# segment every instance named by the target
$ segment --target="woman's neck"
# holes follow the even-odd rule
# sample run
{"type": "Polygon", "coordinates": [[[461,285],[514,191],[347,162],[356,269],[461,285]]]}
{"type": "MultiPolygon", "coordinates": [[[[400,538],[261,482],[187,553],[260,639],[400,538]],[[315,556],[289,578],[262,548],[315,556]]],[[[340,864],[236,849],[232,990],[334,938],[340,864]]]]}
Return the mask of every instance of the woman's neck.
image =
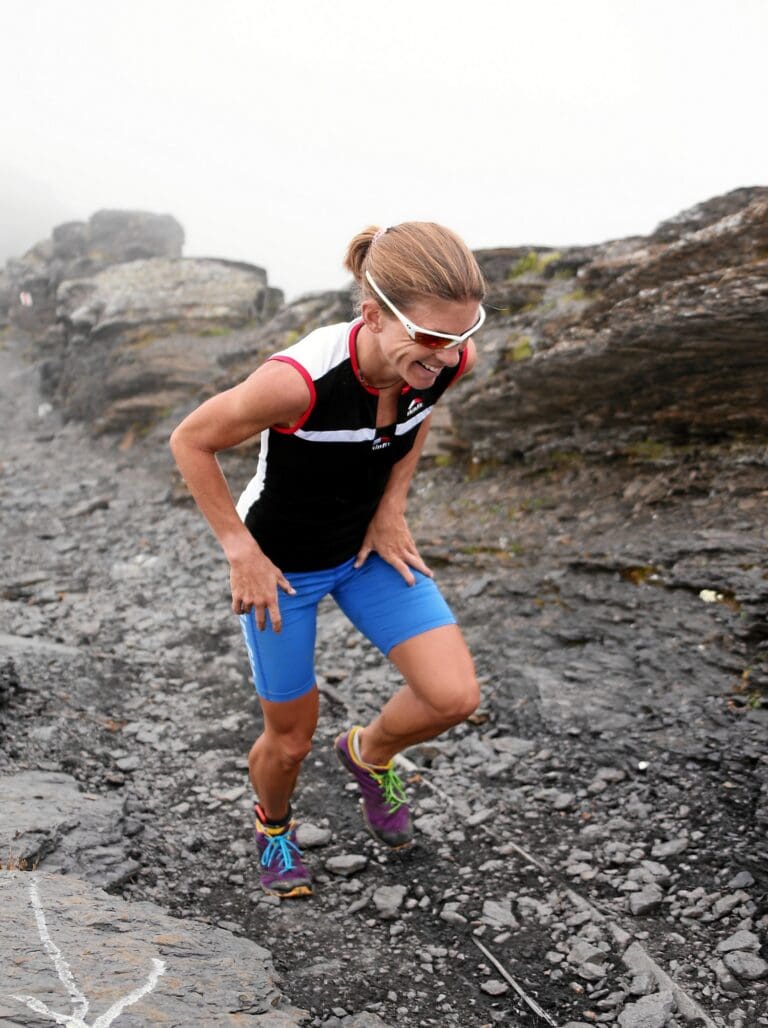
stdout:
{"type": "Polygon", "coordinates": [[[364,324],[357,335],[357,357],[358,377],[361,383],[369,387],[380,391],[402,384],[403,380],[400,376],[393,376],[393,368],[383,359],[374,335],[364,324]]]}

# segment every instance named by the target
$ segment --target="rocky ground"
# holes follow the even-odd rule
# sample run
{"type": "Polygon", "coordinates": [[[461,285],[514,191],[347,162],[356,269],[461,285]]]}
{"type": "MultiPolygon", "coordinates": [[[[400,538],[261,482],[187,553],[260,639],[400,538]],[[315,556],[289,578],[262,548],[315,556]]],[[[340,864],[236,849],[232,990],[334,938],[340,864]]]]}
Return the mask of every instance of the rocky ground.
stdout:
{"type": "MultiPolygon", "coordinates": [[[[381,853],[363,829],[354,796],[330,749],[334,736],[353,719],[369,717],[396,683],[395,674],[330,605],[322,614],[317,663],[323,702],[316,744],[302,775],[296,804],[317,886],[313,900],[281,903],[260,893],[252,844],[246,754],[260,722],[236,623],[229,611],[225,567],[208,530],[179,487],[159,433],[137,441],[91,440],[82,426],[63,424],[36,392],[37,374],[7,338],[0,355],[4,444],[0,476],[4,545],[0,606],[0,774],[9,798],[14,780],[22,807],[40,789],[18,775],[51,773],[53,795],[81,792],[104,806],[101,836],[86,824],[68,824],[22,854],[4,839],[4,860],[77,874],[127,901],[150,900],[177,918],[207,922],[270,950],[285,994],[311,1025],[461,1026],[618,1024],[623,1028],[705,1025],[745,1028],[768,1024],[768,844],[768,709],[765,704],[768,588],[765,518],[768,460],[765,449],[744,442],[724,448],[642,446],[590,461],[570,453],[515,467],[445,459],[418,474],[411,515],[417,536],[466,632],[485,686],[482,707],[468,723],[405,755],[420,841],[406,856],[381,853]]],[[[250,475],[252,458],[231,455],[225,463],[235,491],[250,475]]]]}

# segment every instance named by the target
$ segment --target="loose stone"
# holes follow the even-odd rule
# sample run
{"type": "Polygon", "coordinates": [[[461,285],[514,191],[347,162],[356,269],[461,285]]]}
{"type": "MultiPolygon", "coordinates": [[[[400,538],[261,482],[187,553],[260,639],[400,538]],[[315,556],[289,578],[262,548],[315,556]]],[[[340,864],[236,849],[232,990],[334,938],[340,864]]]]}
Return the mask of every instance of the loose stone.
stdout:
{"type": "Polygon", "coordinates": [[[661,842],[654,845],[651,852],[652,857],[662,859],[680,854],[688,848],[689,840],[687,836],[681,836],[677,838],[666,842],[661,842]]]}
{"type": "Polygon", "coordinates": [[[511,904],[509,900],[501,901],[491,900],[487,900],[483,903],[482,914],[482,921],[494,928],[513,928],[517,927],[519,923],[511,910],[511,904]]]}
{"type": "Polygon", "coordinates": [[[343,876],[350,876],[355,874],[364,869],[368,863],[368,859],[365,855],[359,854],[344,854],[332,857],[325,861],[325,866],[331,873],[343,876]]]}
{"type": "Polygon", "coordinates": [[[674,1009],[674,1000],[671,991],[665,991],[655,994],[646,996],[634,1003],[626,1006],[619,1015],[618,1022],[621,1028],[665,1028],[674,1009]]]}
{"type": "Polygon", "coordinates": [[[315,848],[325,846],[330,842],[332,835],[330,829],[317,826],[310,822],[300,822],[297,827],[296,837],[299,847],[303,849],[315,848]]]}
{"type": "Polygon", "coordinates": [[[727,884],[728,889],[744,889],[748,888],[754,884],[755,880],[749,871],[741,871],[734,876],[727,884]]]}
{"type": "Polygon", "coordinates": [[[489,979],[481,984],[480,988],[484,992],[492,996],[500,996],[506,994],[509,990],[509,986],[504,982],[494,979],[489,979]]]}
{"type": "Polygon", "coordinates": [[[724,954],[723,961],[728,969],[739,979],[750,981],[758,981],[768,976],[768,963],[756,954],[738,950],[724,954]]]}
{"type": "Polygon", "coordinates": [[[373,894],[373,902],[380,915],[383,920],[393,920],[397,915],[403,903],[407,890],[405,886],[401,885],[385,885],[376,889],[373,894]]]}
{"type": "Polygon", "coordinates": [[[663,898],[663,894],[660,888],[653,884],[649,884],[638,892],[632,893],[629,897],[629,908],[631,913],[636,916],[647,913],[653,910],[661,904],[663,898]]]}
{"type": "Polygon", "coordinates": [[[729,937],[721,941],[716,948],[718,952],[724,953],[736,950],[754,951],[757,952],[760,948],[760,939],[756,934],[747,930],[739,930],[729,937]]]}

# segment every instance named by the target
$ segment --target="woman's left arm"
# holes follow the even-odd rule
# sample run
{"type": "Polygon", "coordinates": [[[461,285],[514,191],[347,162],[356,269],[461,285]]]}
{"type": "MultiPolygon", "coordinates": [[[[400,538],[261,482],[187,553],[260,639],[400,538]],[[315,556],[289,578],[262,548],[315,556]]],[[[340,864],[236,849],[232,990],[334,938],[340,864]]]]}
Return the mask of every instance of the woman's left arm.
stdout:
{"type": "MultiPolygon", "coordinates": [[[[360,567],[373,550],[397,570],[409,585],[415,585],[415,578],[411,569],[414,568],[429,577],[433,577],[433,573],[420,556],[405,517],[409,489],[431,425],[431,413],[419,427],[412,449],[393,467],[384,493],[366,532],[364,540],[356,558],[355,567],[360,567]]],[[[469,340],[461,376],[472,370],[476,359],[475,343],[469,340]]]]}
{"type": "Polygon", "coordinates": [[[395,568],[410,586],[416,583],[411,567],[432,578],[433,573],[421,558],[408,526],[405,515],[409,488],[430,427],[431,419],[430,414],[422,423],[418,430],[411,450],[399,461],[393,465],[386,488],[373,517],[368,526],[363,543],[356,558],[355,567],[360,567],[373,551],[395,568]]]}

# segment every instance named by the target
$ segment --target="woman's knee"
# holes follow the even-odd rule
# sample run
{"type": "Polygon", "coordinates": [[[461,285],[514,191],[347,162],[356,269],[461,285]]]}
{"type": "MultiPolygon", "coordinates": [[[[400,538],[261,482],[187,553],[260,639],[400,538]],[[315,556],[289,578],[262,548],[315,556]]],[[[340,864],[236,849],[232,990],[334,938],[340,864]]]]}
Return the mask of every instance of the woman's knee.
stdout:
{"type": "Polygon", "coordinates": [[[476,680],[467,683],[439,693],[433,699],[431,705],[435,711],[438,718],[448,726],[460,723],[467,719],[477,708],[480,702],[480,691],[476,680]]]}
{"type": "Polygon", "coordinates": [[[312,745],[312,736],[305,733],[277,733],[267,730],[254,745],[249,756],[249,765],[259,758],[260,750],[264,749],[269,751],[269,760],[278,763],[284,770],[289,770],[301,764],[311,751],[312,745]]]}

